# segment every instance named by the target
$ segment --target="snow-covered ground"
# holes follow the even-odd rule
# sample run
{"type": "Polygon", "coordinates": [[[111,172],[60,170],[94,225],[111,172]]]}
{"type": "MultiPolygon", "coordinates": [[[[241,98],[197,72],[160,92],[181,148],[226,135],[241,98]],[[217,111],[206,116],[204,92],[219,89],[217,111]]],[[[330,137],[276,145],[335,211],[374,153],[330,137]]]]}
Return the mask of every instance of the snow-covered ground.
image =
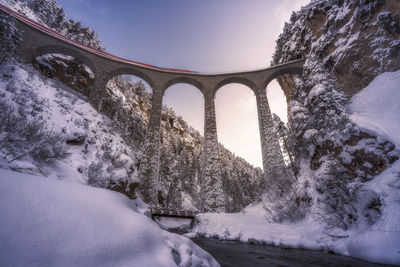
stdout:
{"type": "Polygon", "coordinates": [[[400,114],[400,71],[394,72],[387,72],[378,76],[365,88],[359,93],[352,98],[351,108],[352,114],[350,117],[356,124],[362,128],[372,131],[383,137],[388,137],[393,142],[400,146],[400,122],[399,118],[400,114]]]}
{"type": "Polygon", "coordinates": [[[162,230],[150,219],[139,212],[137,204],[119,193],[66,181],[61,181],[0,169],[0,266],[178,266],[218,266],[217,262],[208,254],[187,238],[162,230]]]}
{"type": "MultiPolygon", "coordinates": [[[[400,195],[398,194],[400,185],[400,162],[398,161],[374,179],[365,184],[365,191],[374,194],[380,198],[383,204],[381,208],[381,214],[377,221],[371,225],[366,220],[362,220],[352,228],[347,231],[336,229],[328,228],[321,223],[311,214],[303,221],[293,224],[289,223],[275,224],[267,223],[266,216],[262,204],[253,205],[248,207],[241,213],[227,214],[201,214],[197,216],[197,223],[192,232],[188,236],[202,235],[230,240],[239,240],[243,242],[257,242],[271,244],[279,246],[323,250],[330,250],[343,255],[351,256],[374,262],[390,264],[400,264],[400,195]]],[[[350,108],[352,112],[351,119],[363,129],[374,132],[383,138],[388,138],[398,145],[400,144],[400,71],[388,73],[384,73],[375,78],[368,86],[352,98],[350,108]]]]}

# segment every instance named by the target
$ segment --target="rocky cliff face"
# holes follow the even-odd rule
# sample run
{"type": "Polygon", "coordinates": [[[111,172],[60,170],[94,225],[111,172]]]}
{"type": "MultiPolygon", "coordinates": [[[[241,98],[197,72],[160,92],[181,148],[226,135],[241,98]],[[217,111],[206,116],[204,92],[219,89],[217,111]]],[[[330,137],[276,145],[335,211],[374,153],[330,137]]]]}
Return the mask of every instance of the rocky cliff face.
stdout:
{"type": "Polygon", "coordinates": [[[357,220],[357,211],[351,207],[356,202],[357,192],[362,186],[363,182],[370,180],[386,169],[400,156],[394,144],[383,137],[361,129],[350,120],[348,106],[350,97],[368,85],[374,77],[384,72],[400,69],[399,41],[400,37],[400,1],[339,0],[325,1],[315,0],[291,16],[290,22],[285,25],[283,33],[279,37],[273,59],[273,65],[302,57],[307,59],[304,72],[301,78],[289,75],[281,76],[278,80],[287,97],[289,113],[289,141],[292,153],[296,159],[297,165],[303,172],[308,171],[310,177],[302,184],[295,185],[296,206],[306,205],[316,207],[313,203],[319,203],[326,210],[319,213],[326,214],[328,210],[341,218],[343,229],[357,220]],[[310,197],[309,184],[313,184],[320,197],[310,197]],[[339,188],[341,193],[329,193],[339,188]],[[328,200],[334,198],[336,202],[332,203],[328,200]],[[347,212],[339,212],[340,208],[347,212]]]}
{"type": "MultiPolygon", "coordinates": [[[[135,190],[138,184],[137,172],[141,163],[141,155],[147,131],[147,127],[151,106],[151,95],[146,89],[143,83],[133,80],[127,76],[120,76],[110,80],[97,108],[99,112],[106,115],[111,121],[113,129],[106,128],[97,128],[86,134],[83,132],[90,130],[87,127],[74,136],[69,136],[66,141],[68,145],[75,146],[82,149],[81,153],[85,160],[78,168],[84,180],[93,185],[118,191],[130,197],[135,197],[135,190]],[[114,143],[109,137],[115,130],[123,141],[119,144],[114,143]],[[99,138],[103,133],[107,133],[107,138],[99,138]]],[[[171,109],[164,107],[162,111],[162,119],[160,181],[162,187],[164,204],[172,208],[201,208],[200,197],[201,158],[203,138],[180,117],[175,114],[171,109]]],[[[262,170],[254,167],[241,158],[237,157],[219,144],[222,170],[222,180],[226,211],[230,212],[237,211],[257,199],[261,193],[263,187],[262,170]]],[[[47,77],[60,81],[77,92],[89,103],[99,101],[92,101],[93,82],[94,78],[93,74],[89,68],[71,56],[58,54],[48,54],[35,59],[34,68],[47,77]]],[[[59,9],[54,0],[45,1],[42,7],[38,8],[43,1],[31,1],[27,3],[23,1],[11,2],[25,14],[34,13],[35,18],[62,32],[66,31],[64,23],[58,24],[57,21],[64,21],[65,15],[51,12],[59,9]],[[44,14],[50,16],[43,19],[44,14]]],[[[83,36],[77,36],[87,43],[96,42],[95,34],[84,32],[83,36]]],[[[85,113],[78,111],[84,121],[93,121],[85,113]]],[[[109,125],[109,121],[103,123],[109,125]]]]}
{"type": "MultiPolygon", "coordinates": [[[[307,58],[311,54],[316,55],[318,59],[329,72],[333,73],[346,96],[351,96],[365,87],[379,74],[388,71],[394,71],[399,68],[400,56],[400,2],[395,0],[359,0],[355,1],[337,0],[330,1],[314,1],[297,13],[293,13],[290,22],[286,24],[284,30],[277,43],[273,64],[281,63],[302,57],[307,58]]],[[[279,78],[279,82],[288,97],[295,88],[293,78],[289,75],[279,78]]]]}
{"type": "MultiPolygon", "coordinates": [[[[301,84],[295,82],[294,77],[286,75],[278,79],[290,102],[289,107],[298,107],[298,104],[304,105],[309,114],[328,114],[329,107],[320,102],[325,101],[324,92],[328,79],[343,100],[337,99],[336,110],[330,110],[339,117],[345,117],[346,111],[340,111],[337,107],[341,105],[345,108],[347,99],[368,85],[374,77],[383,72],[396,70],[400,68],[400,20],[400,3],[396,1],[314,1],[299,12],[292,15],[290,24],[286,24],[283,33],[277,41],[277,49],[274,55],[274,64],[285,62],[300,57],[307,58],[304,78],[305,82],[301,84]]],[[[335,158],[339,158],[349,171],[352,177],[357,177],[361,172],[366,173],[363,178],[372,177],[378,174],[398,157],[390,154],[395,147],[391,144],[385,143],[377,144],[376,138],[349,125],[346,129],[349,133],[342,144],[337,145],[334,140],[325,140],[324,145],[317,145],[312,157],[311,165],[313,169],[319,168],[323,155],[333,154],[335,158]],[[376,140],[371,142],[382,152],[377,158],[375,153],[368,153],[361,149],[354,147],[362,140],[376,140]],[[339,156],[343,153],[348,153],[352,155],[352,160],[344,160],[339,156]],[[372,162],[374,168],[367,169],[362,166],[364,161],[372,162]]],[[[296,108],[290,111],[292,125],[296,124],[296,108]]],[[[310,129],[303,128],[303,138],[306,131],[314,128],[315,119],[310,119],[310,129]]],[[[320,126],[328,127],[322,118],[320,126]]],[[[332,96],[327,102],[332,102],[332,96]]],[[[336,120],[332,125],[338,124],[336,120]]]]}

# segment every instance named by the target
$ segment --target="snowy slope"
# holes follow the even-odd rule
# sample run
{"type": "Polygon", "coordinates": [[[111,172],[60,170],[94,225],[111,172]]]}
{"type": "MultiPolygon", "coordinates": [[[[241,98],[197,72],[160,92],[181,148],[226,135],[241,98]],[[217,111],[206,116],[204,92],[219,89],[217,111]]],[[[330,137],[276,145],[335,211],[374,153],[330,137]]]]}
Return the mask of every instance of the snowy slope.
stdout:
{"type": "Polygon", "coordinates": [[[135,203],[119,193],[63,181],[58,181],[15,172],[8,170],[0,169],[0,266],[178,266],[220,266],[213,258],[187,238],[161,230],[152,220],[139,213],[135,203]]]}
{"type": "Polygon", "coordinates": [[[382,136],[390,137],[391,141],[400,146],[400,124],[399,120],[400,110],[400,71],[395,72],[387,72],[378,76],[364,89],[358,94],[353,97],[351,101],[351,109],[352,113],[350,119],[362,128],[370,130],[382,136]]]}
{"type": "MultiPolygon", "coordinates": [[[[379,210],[380,215],[374,215],[362,210],[361,220],[348,231],[328,227],[319,221],[314,213],[298,223],[283,223],[279,224],[267,223],[266,217],[267,215],[261,204],[249,206],[242,213],[228,214],[202,214],[197,217],[197,224],[189,236],[198,235],[203,235],[231,240],[239,240],[243,242],[260,242],[279,246],[325,250],[330,250],[343,255],[351,256],[374,262],[390,264],[400,264],[400,162],[398,161],[388,169],[372,180],[366,183],[358,198],[367,202],[372,197],[379,199],[383,203],[379,210]]],[[[384,73],[378,76],[365,88],[353,97],[349,108],[352,112],[351,119],[365,130],[377,133],[382,137],[387,137],[399,145],[400,119],[400,71],[384,73]]],[[[363,203],[358,203],[361,207],[363,203]]]]}
{"type": "MultiPolygon", "coordinates": [[[[89,178],[94,175],[90,167],[96,165],[96,179],[112,176],[116,182],[120,179],[124,180],[128,178],[133,182],[136,178],[136,172],[128,173],[129,166],[134,165],[136,154],[124,141],[110,119],[98,113],[90,104],[85,101],[85,97],[73,91],[56,80],[51,80],[39,74],[30,66],[22,65],[12,61],[3,65],[0,71],[1,78],[0,83],[0,100],[18,109],[19,113],[29,119],[41,119],[46,122],[48,128],[55,132],[61,133],[65,141],[76,138],[84,138],[86,144],[78,145],[68,145],[70,156],[66,159],[50,164],[43,164],[35,163],[28,172],[36,174],[40,174],[60,179],[66,179],[75,181],[79,183],[87,183],[89,178]],[[100,161],[101,165],[97,166],[100,161]]],[[[23,166],[31,162],[30,158],[21,158],[21,160],[12,162],[10,167],[16,169],[21,167],[23,172],[23,166]]],[[[5,157],[4,151],[0,151],[0,156],[5,157]]]]}

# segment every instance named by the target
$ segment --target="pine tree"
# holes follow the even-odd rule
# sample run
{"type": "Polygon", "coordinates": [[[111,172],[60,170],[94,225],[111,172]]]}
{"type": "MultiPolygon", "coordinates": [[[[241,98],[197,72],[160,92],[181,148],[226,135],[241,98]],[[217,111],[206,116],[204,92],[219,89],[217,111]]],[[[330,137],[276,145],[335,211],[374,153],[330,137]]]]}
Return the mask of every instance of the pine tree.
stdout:
{"type": "Polygon", "coordinates": [[[289,168],[291,168],[293,172],[293,174],[297,181],[297,172],[295,164],[295,159],[292,152],[293,148],[289,139],[289,130],[281,120],[279,116],[274,113],[273,116],[274,126],[274,130],[279,140],[284,158],[289,168]]]}
{"type": "Polygon", "coordinates": [[[101,43],[98,39],[96,33],[88,27],[83,27],[80,22],[75,22],[71,19],[67,20],[63,9],[58,5],[56,0],[33,0],[28,2],[28,5],[42,21],[44,23],[49,27],[63,34],[72,39],[95,48],[104,50],[105,48],[101,46],[101,43]]]}
{"type": "Polygon", "coordinates": [[[15,53],[18,47],[22,40],[21,35],[15,25],[15,19],[8,15],[1,15],[0,18],[0,65],[8,58],[12,57],[15,53]]]}

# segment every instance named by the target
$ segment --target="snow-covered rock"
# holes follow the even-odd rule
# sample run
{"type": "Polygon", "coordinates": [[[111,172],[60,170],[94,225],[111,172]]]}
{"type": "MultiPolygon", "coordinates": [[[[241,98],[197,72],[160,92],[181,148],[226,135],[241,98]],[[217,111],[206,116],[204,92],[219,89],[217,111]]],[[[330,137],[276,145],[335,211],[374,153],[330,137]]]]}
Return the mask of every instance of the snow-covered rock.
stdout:
{"type": "Polygon", "coordinates": [[[398,120],[400,113],[400,72],[399,70],[395,72],[387,72],[378,76],[365,88],[359,93],[354,96],[351,100],[350,108],[351,112],[350,119],[359,126],[383,137],[387,137],[395,144],[400,145],[400,124],[398,120]]]}
{"type": "Polygon", "coordinates": [[[68,86],[78,92],[86,96],[89,96],[94,82],[95,77],[91,69],[87,66],[78,62],[74,57],[61,54],[46,54],[36,58],[34,64],[35,68],[39,69],[41,73],[51,78],[55,78],[61,81],[68,86]]]}

